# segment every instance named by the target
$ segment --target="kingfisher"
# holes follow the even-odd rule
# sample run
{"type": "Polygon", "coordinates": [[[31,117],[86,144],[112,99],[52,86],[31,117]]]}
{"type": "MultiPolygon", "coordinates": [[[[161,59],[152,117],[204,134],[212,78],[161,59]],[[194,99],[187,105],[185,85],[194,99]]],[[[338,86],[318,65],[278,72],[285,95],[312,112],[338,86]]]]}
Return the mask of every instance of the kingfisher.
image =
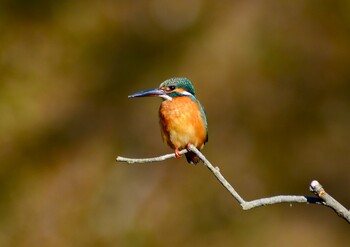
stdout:
{"type": "MultiPolygon", "coordinates": [[[[190,144],[194,145],[200,151],[208,140],[208,125],[205,110],[195,96],[195,90],[190,80],[186,78],[171,78],[161,83],[159,88],[141,91],[128,96],[130,98],[153,96],[160,97],[162,100],[159,110],[159,121],[161,129],[161,135],[163,140],[169,147],[173,149],[177,158],[181,157],[179,151],[183,149],[188,148],[190,144]]],[[[194,152],[187,152],[185,155],[188,163],[197,164],[200,159],[194,152]]]]}

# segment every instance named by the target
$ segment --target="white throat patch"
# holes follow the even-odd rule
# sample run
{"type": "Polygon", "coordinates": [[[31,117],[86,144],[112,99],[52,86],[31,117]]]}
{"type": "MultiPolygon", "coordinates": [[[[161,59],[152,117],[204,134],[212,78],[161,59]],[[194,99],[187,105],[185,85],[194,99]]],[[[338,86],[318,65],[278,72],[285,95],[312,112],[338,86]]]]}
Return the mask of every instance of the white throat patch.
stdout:
{"type": "Polygon", "coordinates": [[[164,99],[164,100],[168,100],[171,101],[172,99],[173,98],[168,95],[164,94],[158,96],[164,99]]]}

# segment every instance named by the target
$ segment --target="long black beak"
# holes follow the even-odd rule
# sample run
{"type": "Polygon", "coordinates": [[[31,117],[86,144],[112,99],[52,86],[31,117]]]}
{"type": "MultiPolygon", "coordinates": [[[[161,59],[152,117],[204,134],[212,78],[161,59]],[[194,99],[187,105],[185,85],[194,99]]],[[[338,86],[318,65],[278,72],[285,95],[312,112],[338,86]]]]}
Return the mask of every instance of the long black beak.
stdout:
{"type": "Polygon", "coordinates": [[[157,96],[165,95],[166,94],[165,91],[157,88],[155,89],[146,90],[138,92],[137,92],[128,96],[128,98],[142,97],[157,96]]]}

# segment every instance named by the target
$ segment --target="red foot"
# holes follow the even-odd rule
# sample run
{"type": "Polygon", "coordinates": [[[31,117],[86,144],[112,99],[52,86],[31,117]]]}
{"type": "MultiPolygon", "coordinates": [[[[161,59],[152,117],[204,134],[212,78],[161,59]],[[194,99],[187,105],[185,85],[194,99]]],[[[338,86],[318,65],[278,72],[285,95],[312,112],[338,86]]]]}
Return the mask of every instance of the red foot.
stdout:
{"type": "Polygon", "coordinates": [[[192,143],[188,143],[186,146],[187,151],[190,147],[192,145],[190,144],[192,143]]]}
{"type": "Polygon", "coordinates": [[[175,149],[175,156],[176,158],[180,158],[181,156],[178,149],[175,149]]]}

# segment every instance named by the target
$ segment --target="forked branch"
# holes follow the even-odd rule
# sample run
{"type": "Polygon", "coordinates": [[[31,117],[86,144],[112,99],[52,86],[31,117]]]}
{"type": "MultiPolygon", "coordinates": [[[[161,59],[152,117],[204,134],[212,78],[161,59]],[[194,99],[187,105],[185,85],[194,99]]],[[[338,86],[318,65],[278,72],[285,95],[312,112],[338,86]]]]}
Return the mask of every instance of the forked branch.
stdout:
{"type": "MultiPolygon", "coordinates": [[[[247,210],[258,207],[263,206],[281,203],[308,203],[323,205],[332,208],[338,215],[349,223],[350,223],[350,211],[342,205],[327,193],[325,191],[322,186],[318,181],[314,180],[311,183],[309,189],[317,196],[289,195],[282,195],[265,198],[258,199],[250,201],[245,201],[230,184],[224,177],[220,172],[220,170],[218,167],[214,167],[198,149],[192,145],[190,145],[187,151],[186,149],[180,151],[180,154],[184,154],[191,151],[197,154],[204,164],[215,176],[220,182],[230,193],[234,198],[241,206],[243,210],[247,210]]],[[[129,164],[157,162],[167,160],[165,159],[175,158],[175,154],[174,153],[152,158],[137,159],[127,158],[118,156],[116,160],[118,162],[125,162],[129,164]]]]}

